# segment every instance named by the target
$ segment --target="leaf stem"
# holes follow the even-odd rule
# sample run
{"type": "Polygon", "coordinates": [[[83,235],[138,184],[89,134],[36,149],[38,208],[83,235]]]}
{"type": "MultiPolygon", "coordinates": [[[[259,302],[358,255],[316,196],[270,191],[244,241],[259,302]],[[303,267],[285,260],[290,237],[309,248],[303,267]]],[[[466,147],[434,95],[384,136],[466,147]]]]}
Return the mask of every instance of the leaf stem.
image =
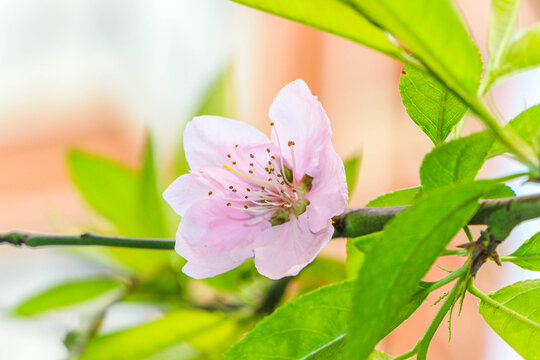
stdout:
{"type": "MultiPolygon", "coordinates": [[[[466,283],[468,282],[467,265],[450,274],[455,278],[460,277],[458,281],[450,291],[421,339],[417,343],[412,350],[391,359],[394,360],[405,360],[417,355],[417,360],[425,360],[426,358],[429,345],[435,333],[446,315],[465,289],[466,283]]],[[[451,276],[449,276],[440,280],[445,280],[451,276]]]]}

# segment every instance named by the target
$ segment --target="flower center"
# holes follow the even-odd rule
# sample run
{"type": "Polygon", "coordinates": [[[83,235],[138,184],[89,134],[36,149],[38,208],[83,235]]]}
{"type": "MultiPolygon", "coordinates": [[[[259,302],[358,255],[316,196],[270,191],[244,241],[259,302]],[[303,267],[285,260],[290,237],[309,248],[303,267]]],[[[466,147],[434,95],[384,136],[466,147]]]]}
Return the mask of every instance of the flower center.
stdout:
{"type": "Polygon", "coordinates": [[[255,153],[250,153],[238,145],[235,145],[234,152],[226,155],[228,162],[222,166],[234,175],[232,184],[228,186],[225,192],[209,192],[209,195],[214,196],[226,202],[227,206],[243,210],[256,217],[263,217],[274,226],[282,224],[290,220],[291,215],[298,216],[305,212],[310,202],[303,196],[310,191],[313,178],[306,174],[297,182],[296,160],[294,150],[295,144],[293,140],[288,141],[287,146],[290,152],[290,163],[286,163],[281,148],[281,144],[273,123],[270,124],[275,132],[278,145],[277,152],[273,152],[270,148],[255,153]]]}

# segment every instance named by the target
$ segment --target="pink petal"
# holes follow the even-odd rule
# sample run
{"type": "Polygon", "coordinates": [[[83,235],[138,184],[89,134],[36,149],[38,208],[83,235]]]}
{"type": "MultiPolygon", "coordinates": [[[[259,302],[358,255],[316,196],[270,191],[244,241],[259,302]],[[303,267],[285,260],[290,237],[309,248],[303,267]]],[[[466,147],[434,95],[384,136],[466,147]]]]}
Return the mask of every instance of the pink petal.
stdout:
{"type": "Polygon", "coordinates": [[[184,134],[184,149],[187,161],[191,169],[199,169],[210,166],[221,166],[227,162],[227,154],[231,154],[234,150],[236,144],[243,146],[248,145],[269,142],[268,137],[253,127],[245,123],[217,116],[200,116],[193,119],[186,127],[184,134]]]}
{"type": "Polygon", "coordinates": [[[175,212],[181,216],[183,216],[187,209],[195,202],[202,199],[206,196],[208,196],[208,192],[211,191],[209,185],[196,180],[192,174],[184,174],[175,180],[163,193],[163,197],[167,202],[173,208],[175,212]]]}
{"type": "Polygon", "coordinates": [[[327,227],[332,217],[341,214],[346,210],[348,203],[348,192],[345,171],[343,162],[331,145],[328,145],[321,155],[318,169],[314,176],[311,191],[304,195],[310,202],[306,210],[307,212],[310,231],[317,232],[327,227]]]}
{"type": "Polygon", "coordinates": [[[240,265],[247,259],[253,256],[252,246],[254,238],[271,225],[266,221],[254,221],[249,214],[245,211],[228,207],[222,202],[214,199],[207,199],[194,204],[186,211],[178,230],[175,250],[189,262],[182,269],[187,275],[197,279],[211,277],[230,270],[240,265]]]}
{"type": "Polygon", "coordinates": [[[320,102],[311,93],[308,87],[303,80],[297,80],[283,87],[272,104],[268,115],[274,123],[275,129],[272,133],[272,140],[277,143],[276,131],[279,138],[283,155],[289,165],[292,165],[292,157],[288,145],[289,141],[295,141],[296,173],[296,181],[300,181],[304,174],[308,173],[317,166],[321,149],[331,142],[331,130],[329,120],[320,102]]]}
{"type": "Polygon", "coordinates": [[[287,276],[292,276],[297,275],[299,271],[312,261],[332,237],[334,229],[331,225],[317,233],[313,233],[309,230],[307,218],[307,214],[305,213],[296,218],[292,216],[290,221],[281,225],[275,226],[268,229],[258,237],[254,247],[255,263],[256,267],[259,273],[272,279],[277,279],[287,276]]]}

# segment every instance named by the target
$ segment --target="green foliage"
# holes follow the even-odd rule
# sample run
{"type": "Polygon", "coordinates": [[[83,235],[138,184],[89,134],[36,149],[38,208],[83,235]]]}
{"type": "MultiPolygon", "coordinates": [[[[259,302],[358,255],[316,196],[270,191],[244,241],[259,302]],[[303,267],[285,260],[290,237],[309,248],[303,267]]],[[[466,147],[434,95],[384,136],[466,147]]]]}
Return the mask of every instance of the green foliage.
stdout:
{"type": "Polygon", "coordinates": [[[477,182],[458,185],[432,192],[416,202],[409,208],[403,211],[388,224],[378,240],[367,254],[358,276],[353,297],[352,320],[349,333],[350,337],[348,355],[361,359],[365,358],[384,335],[395,319],[401,307],[405,305],[414,292],[420,280],[455,234],[462,228],[473,215],[478,207],[478,200],[493,184],[489,182],[477,182]]]}
{"type": "Polygon", "coordinates": [[[466,182],[474,180],[478,172],[484,163],[488,152],[493,142],[493,138],[486,132],[482,132],[454,140],[437,147],[430,153],[425,156],[420,169],[420,176],[423,188],[427,193],[435,189],[453,184],[466,182]]]}
{"type": "Polygon", "coordinates": [[[117,293],[125,288],[123,283],[112,278],[94,278],[90,279],[81,279],[68,281],[50,288],[27,299],[19,305],[14,311],[15,314],[21,316],[31,316],[43,313],[52,310],[60,309],[81,304],[98,298],[106,294],[117,293]]]}
{"type": "Polygon", "coordinates": [[[451,89],[461,96],[466,98],[476,94],[482,72],[482,63],[479,52],[469,34],[457,9],[452,0],[420,0],[406,1],[384,0],[375,1],[367,0],[350,0],[351,4],[370,20],[397,38],[439,78],[451,89]]]}
{"type": "Polygon", "coordinates": [[[379,207],[402,206],[409,205],[411,204],[422,195],[423,192],[421,187],[413,187],[415,188],[402,189],[389,193],[382,195],[371,201],[366,204],[366,207],[379,207]]]}
{"type": "MultiPolygon", "coordinates": [[[[505,127],[512,130],[528,144],[532,145],[536,152],[540,155],[540,103],[527,109],[522,112],[509,122],[505,127]]],[[[502,154],[506,151],[505,147],[498,142],[495,142],[492,147],[489,154],[490,157],[502,154]]]]}
{"type": "Polygon", "coordinates": [[[538,350],[540,347],[540,301],[540,280],[529,280],[516,283],[499,290],[480,302],[479,310],[485,321],[511,346],[521,355],[527,360],[531,360],[540,359],[540,354],[538,350]]]}
{"type": "Polygon", "coordinates": [[[488,46],[490,56],[488,66],[488,72],[499,68],[501,59],[511,40],[517,30],[517,23],[518,13],[521,2],[521,0],[492,0],[488,36],[488,46]]]}
{"type": "Polygon", "coordinates": [[[189,357],[190,359],[197,358],[216,358],[223,349],[224,338],[228,341],[238,333],[238,328],[234,320],[226,318],[220,314],[196,310],[178,310],[167,314],[161,319],[138,326],[97,337],[90,341],[86,350],[79,359],[84,360],[90,359],[111,360],[146,360],[150,359],[163,358],[163,351],[184,344],[180,349],[184,353],[188,349],[188,353],[197,354],[197,357],[189,357]],[[185,343],[190,344],[187,348],[185,343]]]}
{"type": "Polygon", "coordinates": [[[360,168],[361,164],[361,156],[353,156],[344,162],[347,184],[349,195],[349,199],[351,199],[355,189],[360,168]]]}
{"type": "Polygon", "coordinates": [[[540,232],[539,232],[520,246],[517,250],[513,252],[510,256],[505,258],[504,261],[508,261],[513,263],[525,269],[537,271],[540,271],[540,232]]]}
{"type": "Polygon", "coordinates": [[[360,13],[350,6],[346,1],[338,0],[298,0],[294,1],[282,0],[233,0],[239,3],[308,25],[345,38],[356,42],[377,50],[390,56],[399,59],[403,59],[404,50],[394,42],[390,40],[387,34],[360,13]]]}
{"type": "MultiPolygon", "coordinates": [[[[345,340],[348,320],[350,313],[350,299],[352,292],[352,282],[347,282],[320,288],[286,304],[262,321],[226,354],[224,360],[230,360],[279,358],[313,360],[318,359],[344,359],[345,340]]],[[[388,359],[386,355],[374,352],[369,360],[379,360],[388,359]]]]}
{"type": "Polygon", "coordinates": [[[434,77],[428,73],[417,69],[411,66],[405,66],[401,78],[399,89],[403,103],[410,117],[431,140],[436,145],[443,143],[455,126],[462,118],[467,111],[467,107],[457,95],[434,77]]]}

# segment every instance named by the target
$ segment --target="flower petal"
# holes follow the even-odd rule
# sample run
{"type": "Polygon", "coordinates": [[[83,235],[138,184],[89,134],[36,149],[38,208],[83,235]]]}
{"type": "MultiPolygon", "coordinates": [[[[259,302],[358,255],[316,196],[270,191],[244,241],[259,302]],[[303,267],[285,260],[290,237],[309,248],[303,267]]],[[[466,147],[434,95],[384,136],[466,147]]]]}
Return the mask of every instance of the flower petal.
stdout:
{"type": "Polygon", "coordinates": [[[271,225],[266,221],[254,221],[248,212],[226,206],[223,202],[212,199],[208,199],[194,203],[185,213],[178,230],[175,250],[189,262],[182,269],[187,275],[197,279],[211,277],[232,269],[240,265],[247,259],[253,256],[252,246],[254,238],[271,225]]]}
{"type": "Polygon", "coordinates": [[[297,275],[299,271],[312,261],[322,249],[331,239],[334,230],[329,219],[327,228],[317,233],[312,233],[309,229],[306,212],[297,218],[292,215],[289,222],[268,229],[258,237],[255,244],[254,253],[255,264],[259,273],[272,279],[277,279],[287,276],[292,276],[297,275]]]}
{"type": "Polygon", "coordinates": [[[195,202],[204,198],[205,194],[207,196],[210,190],[208,185],[196,180],[194,176],[190,174],[184,174],[176,179],[163,193],[163,197],[176,213],[183,216],[187,209],[195,202]]]}
{"type": "Polygon", "coordinates": [[[346,176],[343,162],[331,145],[328,145],[321,155],[319,165],[314,177],[311,190],[305,196],[310,202],[306,210],[308,215],[309,227],[311,231],[316,232],[320,231],[327,226],[329,220],[334,216],[339,215],[346,210],[348,202],[348,192],[346,180],[346,176]]]}
{"type": "Polygon", "coordinates": [[[187,124],[184,134],[184,149],[187,161],[191,169],[199,169],[210,166],[221,166],[227,162],[227,155],[232,153],[236,144],[244,146],[258,143],[269,142],[268,137],[253,127],[245,123],[217,116],[200,116],[195,118],[187,124]]]}
{"type": "Polygon", "coordinates": [[[274,123],[275,128],[272,133],[272,140],[277,143],[279,138],[282,154],[290,167],[292,163],[292,157],[288,145],[289,140],[295,142],[294,150],[296,161],[296,181],[300,180],[308,172],[317,166],[321,149],[331,142],[331,130],[329,120],[320,102],[311,93],[304,81],[299,79],[285,86],[279,93],[272,104],[268,115],[274,123]]]}

